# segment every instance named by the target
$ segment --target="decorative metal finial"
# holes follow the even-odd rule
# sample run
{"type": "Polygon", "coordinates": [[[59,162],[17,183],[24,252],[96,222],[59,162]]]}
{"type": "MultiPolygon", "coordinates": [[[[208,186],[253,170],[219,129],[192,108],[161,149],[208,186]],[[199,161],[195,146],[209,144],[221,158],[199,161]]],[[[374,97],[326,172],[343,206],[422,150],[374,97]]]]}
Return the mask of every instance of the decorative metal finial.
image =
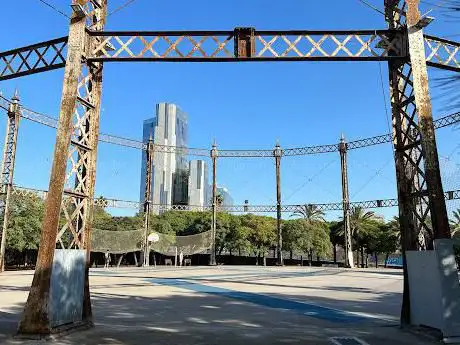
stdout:
{"type": "Polygon", "coordinates": [[[14,94],[12,98],[12,100],[14,103],[18,103],[20,99],[19,96],[19,92],[17,88],[16,87],[14,94]]]}
{"type": "Polygon", "coordinates": [[[343,143],[345,142],[345,137],[343,133],[341,135],[340,142],[343,143]]]}
{"type": "Polygon", "coordinates": [[[212,146],[213,149],[216,149],[217,147],[217,145],[216,138],[214,138],[212,146]]]}

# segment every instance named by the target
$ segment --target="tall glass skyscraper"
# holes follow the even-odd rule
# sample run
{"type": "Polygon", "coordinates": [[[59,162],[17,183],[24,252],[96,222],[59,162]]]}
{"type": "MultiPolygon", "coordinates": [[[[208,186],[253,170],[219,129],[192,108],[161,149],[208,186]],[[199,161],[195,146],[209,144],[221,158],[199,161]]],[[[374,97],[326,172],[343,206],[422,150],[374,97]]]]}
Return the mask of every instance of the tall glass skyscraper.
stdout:
{"type": "MultiPolygon", "coordinates": [[[[154,155],[152,171],[152,194],[151,199],[153,204],[172,205],[186,205],[188,201],[188,168],[187,157],[183,154],[155,152],[154,155]]],[[[143,140],[146,144],[151,136],[155,145],[178,146],[187,146],[188,142],[188,123],[187,114],[181,111],[176,105],[167,103],[161,103],[156,105],[156,117],[143,121],[143,140]]],[[[146,169],[146,155],[143,151],[142,158],[141,176],[140,187],[140,201],[144,202],[146,169]]]]}

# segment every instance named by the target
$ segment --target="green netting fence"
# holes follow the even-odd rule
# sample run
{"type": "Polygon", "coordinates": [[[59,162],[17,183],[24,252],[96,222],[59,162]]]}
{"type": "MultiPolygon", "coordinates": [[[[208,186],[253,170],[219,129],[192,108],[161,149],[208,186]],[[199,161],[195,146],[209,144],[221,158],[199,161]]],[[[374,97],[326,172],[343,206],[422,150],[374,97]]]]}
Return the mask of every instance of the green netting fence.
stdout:
{"type": "MultiPolygon", "coordinates": [[[[109,251],[110,253],[119,254],[133,252],[142,250],[144,239],[144,229],[128,231],[116,231],[93,229],[91,237],[91,252],[104,252],[109,251]]],[[[185,255],[192,255],[206,252],[211,248],[212,242],[211,230],[198,234],[186,236],[178,236],[171,234],[164,234],[158,233],[159,241],[150,243],[150,250],[169,256],[173,256],[181,252],[185,255]]]]}

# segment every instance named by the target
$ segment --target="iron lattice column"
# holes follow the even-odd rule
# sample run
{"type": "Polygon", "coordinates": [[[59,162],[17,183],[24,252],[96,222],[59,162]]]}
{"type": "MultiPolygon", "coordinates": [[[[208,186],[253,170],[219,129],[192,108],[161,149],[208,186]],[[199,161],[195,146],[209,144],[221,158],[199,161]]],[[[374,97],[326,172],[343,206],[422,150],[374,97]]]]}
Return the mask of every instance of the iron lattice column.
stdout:
{"type": "Polygon", "coordinates": [[[148,235],[150,224],[151,208],[152,186],[152,169],[154,154],[154,146],[153,141],[151,136],[147,145],[146,154],[146,169],[145,186],[144,205],[144,255],[143,266],[148,268],[149,264],[149,250],[148,235]]]}
{"type": "Polygon", "coordinates": [[[49,334],[52,330],[50,319],[50,290],[54,253],[56,246],[70,249],[74,248],[86,250],[86,264],[82,319],[83,323],[91,323],[92,314],[88,279],[90,244],[91,217],[94,193],[101,93],[102,87],[102,62],[85,64],[86,56],[103,42],[101,38],[92,39],[87,33],[88,28],[93,31],[102,31],[105,23],[107,7],[107,0],[74,0],[73,4],[81,9],[74,12],[70,21],[67,55],[59,119],[48,194],[46,199],[44,216],[35,273],[30,291],[18,330],[19,334],[49,334]],[[58,232],[61,210],[65,218],[58,232]]]}
{"type": "Polygon", "coordinates": [[[450,234],[445,201],[442,188],[438,157],[432,117],[431,102],[428,90],[428,80],[422,26],[418,25],[420,18],[418,7],[419,0],[385,0],[386,19],[390,29],[398,30],[403,37],[401,49],[408,49],[407,54],[408,58],[389,62],[389,72],[392,112],[395,160],[397,181],[399,212],[404,271],[404,287],[401,320],[402,324],[411,324],[410,294],[406,255],[406,251],[419,249],[421,245],[419,238],[425,239],[428,243],[425,247],[433,248],[433,239],[450,238],[450,234]]]}
{"type": "Polygon", "coordinates": [[[216,265],[216,234],[217,212],[217,190],[216,169],[218,153],[217,146],[214,142],[210,153],[212,162],[212,171],[213,175],[212,180],[212,212],[211,235],[211,246],[210,265],[216,265]]]}
{"type": "Polygon", "coordinates": [[[3,215],[3,222],[1,235],[0,254],[0,272],[4,272],[5,260],[6,243],[8,224],[9,206],[13,183],[15,160],[17,143],[18,129],[20,116],[19,101],[19,97],[16,91],[8,110],[7,126],[5,136],[5,140],[2,165],[1,186],[1,192],[0,199],[2,203],[0,210],[0,216],[3,215]]]}
{"type": "Polygon", "coordinates": [[[281,181],[280,170],[281,158],[283,153],[280,147],[279,143],[277,143],[273,152],[275,158],[276,178],[276,188],[277,206],[276,204],[277,212],[277,265],[281,266],[285,263],[283,261],[282,246],[283,241],[282,238],[282,219],[281,206],[282,208],[281,199],[281,181]]]}
{"type": "Polygon", "coordinates": [[[351,236],[350,208],[349,192],[348,181],[348,176],[347,153],[348,147],[346,142],[344,136],[342,135],[339,145],[339,150],[341,161],[341,170],[342,192],[343,215],[344,237],[344,253],[345,251],[344,263],[345,267],[350,268],[354,268],[354,263],[352,247],[351,236]]]}

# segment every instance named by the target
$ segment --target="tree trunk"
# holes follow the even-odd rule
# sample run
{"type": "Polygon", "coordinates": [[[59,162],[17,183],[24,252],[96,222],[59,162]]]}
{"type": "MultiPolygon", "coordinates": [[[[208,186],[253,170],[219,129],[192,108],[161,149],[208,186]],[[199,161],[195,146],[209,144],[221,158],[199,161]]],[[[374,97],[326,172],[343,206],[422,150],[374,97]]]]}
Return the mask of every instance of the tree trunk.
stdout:
{"type": "Polygon", "coordinates": [[[360,249],[361,253],[361,268],[364,268],[364,248],[362,245],[360,249]]]}
{"type": "Polygon", "coordinates": [[[229,253],[230,257],[232,257],[232,250],[230,248],[229,253]]]}
{"type": "Polygon", "coordinates": [[[335,244],[334,243],[333,248],[334,264],[338,263],[337,262],[337,245],[335,244]]]}
{"type": "Polygon", "coordinates": [[[118,261],[117,266],[117,268],[119,268],[124,255],[125,254],[121,254],[118,261]]]}
{"type": "Polygon", "coordinates": [[[300,258],[301,262],[301,266],[303,266],[303,258],[302,254],[300,258]]]}
{"type": "Polygon", "coordinates": [[[136,252],[133,252],[134,259],[135,263],[135,266],[138,267],[138,263],[137,256],[136,252]]]}
{"type": "Polygon", "coordinates": [[[238,252],[238,253],[241,258],[241,249],[239,247],[238,252]]]}
{"type": "Polygon", "coordinates": [[[263,257],[263,266],[266,266],[266,256],[264,252],[263,257]]]}
{"type": "Polygon", "coordinates": [[[375,267],[378,268],[378,255],[379,254],[375,253],[375,267]]]}
{"type": "Polygon", "coordinates": [[[384,268],[387,268],[387,264],[389,257],[389,253],[386,253],[385,257],[384,268]]]}
{"type": "Polygon", "coordinates": [[[141,250],[140,253],[139,267],[143,266],[144,260],[144,250],[141,250]]]}
{"type": "Polygon", "coordinates": [[[318,254],[317,255],[317,262],[319,263],[320,262],[320,258],[318,254]]]}
{"type": "Polygon", "coordinates": [[[310,268],[312,266],[313,256],[313,250],[310,250],[309,255],[309,264],[310,268]]]}
{"type": "Polygon", "coordinates": [[[292,261],[293,257],[293,252],[294,251],[290,250],[290,258],[292,261]]]}

